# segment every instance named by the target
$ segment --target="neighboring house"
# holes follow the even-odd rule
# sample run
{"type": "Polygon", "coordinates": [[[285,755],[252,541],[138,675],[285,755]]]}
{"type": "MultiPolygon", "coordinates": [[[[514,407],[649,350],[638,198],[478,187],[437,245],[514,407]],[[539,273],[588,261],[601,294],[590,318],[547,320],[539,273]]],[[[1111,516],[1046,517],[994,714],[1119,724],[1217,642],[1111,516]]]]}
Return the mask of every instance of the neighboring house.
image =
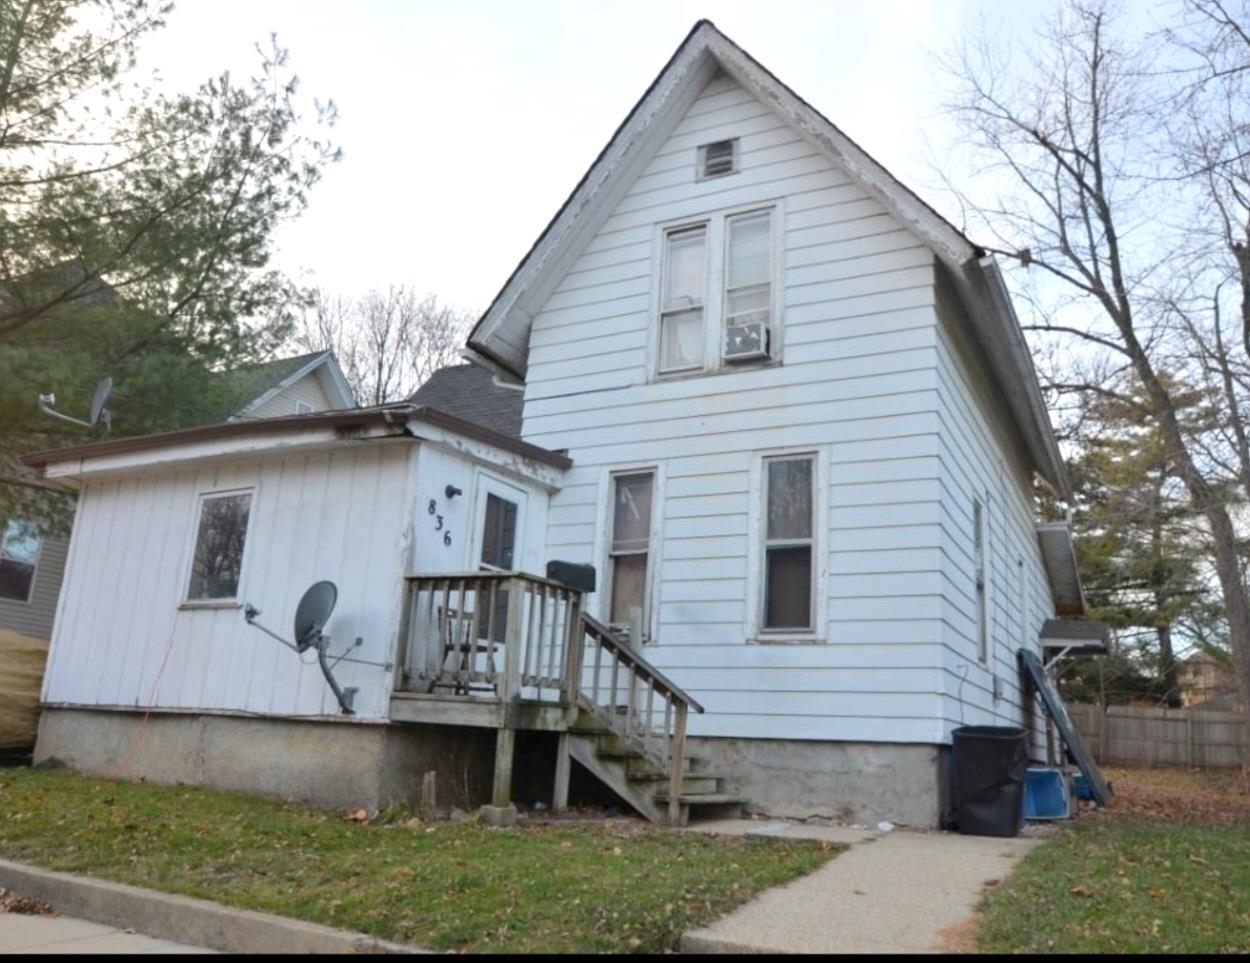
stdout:
{"type": "Polygon", "coordinates": [[[224,375],[236,389],[236,396],[249,399],[242,407],[230,414],[229,420],[267,418],[357,407],[357,401],[333,353],[327,350],[306,354],[233,370],[224,375]]]}
{"type": "Polygon", "coordinates": [[[1198,652],[1180,661],[1178,671],[1182,702],[1185,707],[1200,706],[1210,708],[1223,707],[1240,701],[1236,679],[1231,669],[1206,653],[1198,652]]]}
{"type": "MultiPolygon", "coordinates": [[[[51,639],[55,611],[62,583],[69,538],[61,536],[42,536],[28,519],[8,519],[0,529],[0,626],[39,639],[51,639]]],[[[221,413],[224,419],[258,418],[356,407],[356,401],[331,351],[323,351],[242,368],[225,375],[237,389],[236,397],[248,399],[239,409],[221,413]]]]}
{"type": "Polygon", "coordinates": [[[996,263],[708,22],[700,21],[649,88],[471,333],[465,352],[481,366],[443,369],[407,403],[340,414],[250,421],[27,456],[46,476],[82,492],[68,581],[50,657],[38,754],[85,769],[176,779],[280,793],[334,805],[378,805],[414,796],[433,770],[442,804],[542,798],[564,805],[573,760],[654,820],[744,805],[763,813],[938,824],[949,804],[946,773],[952,729],[963,724],[1030,725],[1041,740],[1016,660],[1021,647],[1040,653],[1043,625],[1085,610],[1067,525],[1036,523],[1033,483],[1039,476],[1063,499],[1071,494],[1027,349],[996,263]],[[308,652],[302,660],[244,622],[249,602],[284,635],[303,589],[323,578],[338,584],[338,605],[326,627],[337,680],[354,715],[347,717],[308,652]],[[593,592],[579,570],[552,561],[593,565],[593,592]]]}

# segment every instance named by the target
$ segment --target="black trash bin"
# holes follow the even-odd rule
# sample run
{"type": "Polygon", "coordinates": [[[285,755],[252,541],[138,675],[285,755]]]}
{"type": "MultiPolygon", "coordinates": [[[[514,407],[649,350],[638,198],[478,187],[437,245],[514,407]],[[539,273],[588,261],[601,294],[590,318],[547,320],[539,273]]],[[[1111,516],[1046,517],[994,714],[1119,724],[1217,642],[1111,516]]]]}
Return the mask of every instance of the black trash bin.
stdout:
{"type": "Polygon", "coordinates": [[[1016,836],[1024,823],[1024,786],[1028,760],[1026,729],[1017,727],[964,726],[953,730],[953,788],[959,833],[972,835],[1006,837],[1016,836]]]}

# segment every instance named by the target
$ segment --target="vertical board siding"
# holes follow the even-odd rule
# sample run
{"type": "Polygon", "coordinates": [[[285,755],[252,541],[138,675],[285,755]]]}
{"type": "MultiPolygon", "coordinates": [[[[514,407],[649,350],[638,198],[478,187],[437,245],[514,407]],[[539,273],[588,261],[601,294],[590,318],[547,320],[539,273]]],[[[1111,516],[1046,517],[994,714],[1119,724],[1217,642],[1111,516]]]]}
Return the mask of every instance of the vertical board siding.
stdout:
{"type": "MultiPolygon", "coordinates": [[[[530,337],[524,428],[526,441],[568,450],[575,464],[550,502],[547,555],[603,566],[607,472],[629,466],[657,465],[665,479],[653,510],[659,514],[653,625],[657,639],[645,655],[708,708],[690,724],[698,735],[937,743],[945,696],[940,601],[942,566],[941,463],[933,257],[928,249],[771,111],[723,75],[704,90],[537,314],[530,337]],[[657,222],[783,198],[783,365],[649,383],[647,355],[654,231],[657,222]],[[750,572],[753,465],[762,451],[810,446],[821,453],[825,619],[818,644],[758,644],[746,618],[759,582],[750,572]],[[739,137],[740,172],[721,179],[695,181],[697,145],[725,137],[739,137]]],[[[602,615],[603,598],[591,597],[589,611],[602,615]]]]}
{"type": "Polygon", "coordinates": [[[1027,459],[1003,415],[984,359],[967,337],[968,323],[948,292],[939,289],[940,326],[938,343],[943,522],[943,601],[945,692],[944,724],[947,730],[962,724],[1019,725],[1026,719],[1016,652],[1025,643],[1040,655],[1040,627],[1055,612],[1035,532],[1035,511],[1027,459]],[[989,654],[988,665],[978,659],[976,599],[973,550],[972,505],[978,495],[986,507],[987,599],[989,654]],[[1024,560],[1025,608],[1020,603],[1018,558],[1024,560]],[[1001,680],[1002,698],[994,699],[994,675],[1001,680]]]}
{"type": "Polygon", "coordinates": [[[64,575],[69,539],[62,536],[49,536],[42,539],[29,600],[22,602],[0,598],[0,629],[7,629],[33,638],[47,640],[51,638],[59,594],[64,575]]]}
{"type": "MultiPolygon", "coordinates": [[[[179,608],[186,593],[200,491],[255,487],[239,598],[262,609],[261,622],[289,639],[297,599],[314,580],[333,579],[339,590],[338,604],[327,628],[333,654],[341,653],[359,637],[364,641],[352,656],[383,663],[390,659],[398,622],[402,574],[408,563],[404,505],[413,453],[412,446],[375,444],[349,450],[227,461],[191,470],[87,483],[82,493],[67,576],[68,590],[56,627],[44,688],[45,701],[56,703],[257,712],[284,715],[333,715],[338,708],[315,663],[305,654],[303,659],[244,623],[242,608],[179,608]]],[[[335,670],[341,685],[358,687],[357,707],[360,717],[385,717],[391,679],[383,668],[342,663],[335,670]]]]}

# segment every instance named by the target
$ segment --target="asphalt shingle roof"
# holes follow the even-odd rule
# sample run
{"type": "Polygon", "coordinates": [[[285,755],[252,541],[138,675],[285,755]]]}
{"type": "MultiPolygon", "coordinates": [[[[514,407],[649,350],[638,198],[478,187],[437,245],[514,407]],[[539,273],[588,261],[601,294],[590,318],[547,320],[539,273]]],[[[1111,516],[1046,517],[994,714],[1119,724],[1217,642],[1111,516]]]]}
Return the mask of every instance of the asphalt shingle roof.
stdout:
{"type": "Polygon", "coordinates": [[[427,406],[513,438],[521,438],[523,397],[521,391],[500,387],[493,383],[491,371],[475,364],[463,364],[440,368],[408,400],[414,404],[427,406]]]}

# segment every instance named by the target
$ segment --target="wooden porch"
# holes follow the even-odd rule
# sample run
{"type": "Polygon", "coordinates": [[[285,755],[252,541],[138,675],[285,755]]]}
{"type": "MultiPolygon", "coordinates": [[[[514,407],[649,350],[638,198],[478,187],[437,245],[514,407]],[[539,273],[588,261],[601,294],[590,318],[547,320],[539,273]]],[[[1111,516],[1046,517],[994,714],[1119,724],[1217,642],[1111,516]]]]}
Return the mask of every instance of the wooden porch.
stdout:
{"type": "Polygon", "coordinates": [[[692,809],[733,810],[740,802],[721,793],[721,780],[685,753],[688,715],[704,708],[652,666],[622,638],[583,612],[582,592],[567,585],[523,572],[477,572],[408,575],[390,717],[393,721],[491,728],[497,731],[492,806],[509,807],[517,730],[558,732],[553,808],[558,812],[567,806],[571,759],[575,759],[650,819],[676,824],[685,823],[692,809]]]}

